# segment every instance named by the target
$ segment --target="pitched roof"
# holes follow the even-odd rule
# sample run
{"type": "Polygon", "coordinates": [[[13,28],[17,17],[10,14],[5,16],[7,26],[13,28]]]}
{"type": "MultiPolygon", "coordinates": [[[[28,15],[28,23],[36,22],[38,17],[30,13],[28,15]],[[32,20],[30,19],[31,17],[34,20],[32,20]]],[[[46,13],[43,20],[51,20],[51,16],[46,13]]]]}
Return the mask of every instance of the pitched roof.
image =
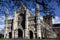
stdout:
{"type": "Polygon", "coordinates": [[[59,24],[53,24],[53,28],[54,27],[60,26],[60,22],[59,24]]]}

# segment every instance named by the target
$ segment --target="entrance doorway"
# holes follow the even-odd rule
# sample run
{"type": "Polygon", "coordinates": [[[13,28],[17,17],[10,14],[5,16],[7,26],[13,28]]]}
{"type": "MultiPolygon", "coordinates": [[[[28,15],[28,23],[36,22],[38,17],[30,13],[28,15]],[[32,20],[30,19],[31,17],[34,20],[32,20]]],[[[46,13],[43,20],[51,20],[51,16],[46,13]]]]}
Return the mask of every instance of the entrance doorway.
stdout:
{"type": "Polygon", "coordinates": [[[31,40],[33,37],[33,32],[31,31],[29,31],[30,35],[31,40]]]}
{"type": "Polygon", "coordinates": [[[12,38],[12,32],[9,32],[9,38],[12,38]]]}
{"type": "Polygon", "coordinates": [[[21,29],[18,29],[18,38],[23,38],[23,33],[21,29]]]}

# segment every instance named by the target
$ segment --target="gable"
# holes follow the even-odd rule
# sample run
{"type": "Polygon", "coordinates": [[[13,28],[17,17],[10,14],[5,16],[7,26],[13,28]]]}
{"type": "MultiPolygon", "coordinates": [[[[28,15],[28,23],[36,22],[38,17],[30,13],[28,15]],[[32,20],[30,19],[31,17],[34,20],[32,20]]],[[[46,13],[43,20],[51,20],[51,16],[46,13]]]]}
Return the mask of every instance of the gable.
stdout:
{"type": "Polygon", "coordinates": [[[34,17],[35,16],[28,8],[27,9],[25,5],[21,4],[18,10],[17,9],[17,13],[19,13],[23,12],[25,8],[28,10],[29,17],[34,17]]]}

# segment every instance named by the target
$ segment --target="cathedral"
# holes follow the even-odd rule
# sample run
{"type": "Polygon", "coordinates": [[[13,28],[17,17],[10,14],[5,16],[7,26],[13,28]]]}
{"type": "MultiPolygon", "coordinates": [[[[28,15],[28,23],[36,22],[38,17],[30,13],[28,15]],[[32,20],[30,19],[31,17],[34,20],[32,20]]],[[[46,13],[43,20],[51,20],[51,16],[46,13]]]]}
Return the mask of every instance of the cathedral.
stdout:
{"type": "Polygon", "coordinates": [[[4,34],[4,38],[25,38],[29,39],[34,38],[32,39],[39,38],[39,39],[46,38],[57,38],[57,37],[56,33],[52,30],[52,21],[51,20],[52,18],[48,16],[48,15],[43,17],[43,22],[40,18],[40,11],[39,6],[40,5],[36,4],[36,9],[35,7],[36,13],[35,15],[28,9],[27,8],[25,5],[21,4],[19,10],[16,11],[15,9],[13,19],[8,19],[9,14],[7,9],[7,12],[6,10],[5,17],[5,24],[4,31],[5,29],[4,34]],[[50,21],[49,22],[49,20],[50,20],[50,21]]]}

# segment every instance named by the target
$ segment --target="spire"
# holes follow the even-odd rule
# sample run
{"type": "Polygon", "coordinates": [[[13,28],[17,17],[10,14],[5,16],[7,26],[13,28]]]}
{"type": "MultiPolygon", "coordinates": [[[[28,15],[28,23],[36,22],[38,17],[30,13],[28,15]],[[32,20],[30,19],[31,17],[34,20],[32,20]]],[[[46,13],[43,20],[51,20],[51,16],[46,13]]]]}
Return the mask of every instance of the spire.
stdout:
{"type": "Polygon", "coordinates": [[[8,12],[8,8],[5,13],[5,19],[7,22],[9,14],[8,12]]]}
{"type": "Polygon", "coordinates": [[[14,17],[16,13],[16,10],[14,10],[14,17]]]}
{"type": "Polygon", "coordinates": [[[18,30],[18,24],[17,26],[18,22],[18,14],[15,9],[14,12],[13,24],[12,36],[12,38],[18,38],[18,34],[16,37],[15,34],[16,36],[15,31],[17,28],[18,30]]]}
{"type": "Polygon", "coordinates": [[[8,8],[6,11],[6,14],[8,14],[8,8]]]}
{"type": "Polygon", "coordinates": [[[36,3],[36,8],[39,9],[39,4],[36,3]]]}
{"type": "Polygon", "coordinates": [[[40,15],[39,4],[36,3],[36,21],[37,33],[37,38],[40,38],[40,40],[42,36],[41,35],[41,30],[40,19],[40,15]]]}
{"type": "Polygon", "coordinates": [[[8,29],[8,16],[9,12],[8,14],[8,8],[5,13],[5,29],[4,38],[9,38],[8,29]]]}
{"type": "Polygon", "coordinates": [[[39,4],[36,3],[36,17],[40,17],[40,11],[39,4]]]}
{"type": "Polygon", "coordinates": [[[5,16],[8,17],[9,13],[8,12],[8,8],[5,13],[5,16]]]}

